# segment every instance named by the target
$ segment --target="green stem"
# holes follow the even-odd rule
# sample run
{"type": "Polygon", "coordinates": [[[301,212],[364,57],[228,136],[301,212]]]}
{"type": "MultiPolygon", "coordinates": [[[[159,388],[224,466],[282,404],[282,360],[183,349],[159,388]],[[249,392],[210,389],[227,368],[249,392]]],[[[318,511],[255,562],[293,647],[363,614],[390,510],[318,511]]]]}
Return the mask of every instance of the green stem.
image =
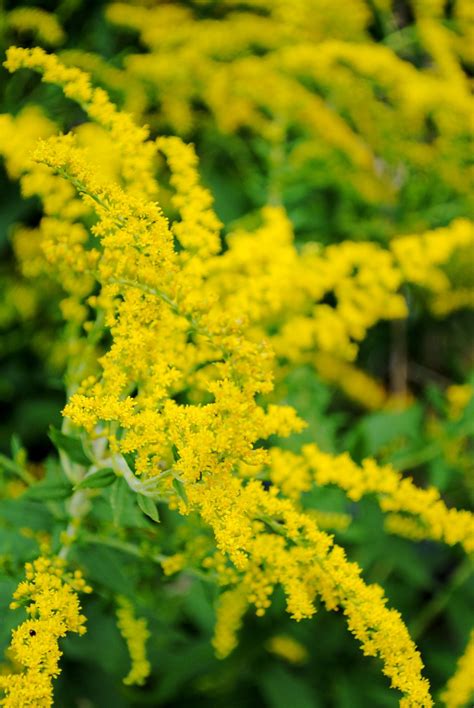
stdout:
{"type": "Polygon", "coordinates": [[[67,559],[71,546],[77,535],[78,528],[83,518],[88,512],[90,508],[90,503],[88,497],[87,490],[78,490],[72,495],[68,505],[68,511],[70,516],[70,520],[64,534],[62,546],[58,553],[59,558],[67,559]]]}
{"type": "MultiPolygon", "coordinates": [[[[84,531],[81,535],[81,541],[87,544],[103,545],[128,554],[140,559],[148,559],[159,565],[169,557],[165,555],[157,553],[150,555],[143,551],[138,547],[133,544],[113,538],[100,536],[84,531]]],[[[215,578],[212,574],[203,572],[196,568],[188,568],[184,571],[191,575],[207,582],[215,582],[215,578]]]]}
{"type": "Polygon", "coordinates": [[[142,559],[146,557],[158,564],[167,559],[167,556],[160,554],[154,554],[150,556],[146,554],[138,547],[133,544],[116,539],[117,538],[99,536],[89,532],[83,532],[81,535],[81,541],[89,544],[104,545],[134,556],[142,559]]]}

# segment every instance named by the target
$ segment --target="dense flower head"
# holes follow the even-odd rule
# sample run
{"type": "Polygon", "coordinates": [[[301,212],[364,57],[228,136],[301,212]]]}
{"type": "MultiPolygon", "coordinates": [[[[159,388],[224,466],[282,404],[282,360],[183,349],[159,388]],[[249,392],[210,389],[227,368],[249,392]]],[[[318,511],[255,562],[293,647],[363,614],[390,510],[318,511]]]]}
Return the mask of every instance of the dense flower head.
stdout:
{"type": "Polygon", "coordinates": [[[15,706],[53,706],[53,693],[52,680],[60,674],[59,661],[62,653],[59,647],[59,640],[69,632],[81,634],[85,632],[85,617],[82,615],[78,597],[79,592],[91,592],[80,571],[69,572],[64,561],[59,558],[40,557],[25,566],[26,579],[19,584],[14,594],[12,608],[25,607],[28,617],[18,628],[13,630],[10,648],[11,656],[21,669],[17,672],[0,676],[0,688],[4,693],[4,697],[0,699],[1,705],[13,708],[15,706]]]}

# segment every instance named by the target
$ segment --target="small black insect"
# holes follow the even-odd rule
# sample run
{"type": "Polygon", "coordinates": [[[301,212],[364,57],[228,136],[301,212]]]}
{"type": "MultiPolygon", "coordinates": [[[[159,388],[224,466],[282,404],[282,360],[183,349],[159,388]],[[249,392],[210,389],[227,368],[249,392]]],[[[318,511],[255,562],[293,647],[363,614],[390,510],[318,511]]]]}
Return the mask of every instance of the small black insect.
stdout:
{"type": "Polygon", "coordinates": [[[32,629],[30,629],[29,632],[29,634],[31,637],[36,636],[36,631],[32,629]]]}

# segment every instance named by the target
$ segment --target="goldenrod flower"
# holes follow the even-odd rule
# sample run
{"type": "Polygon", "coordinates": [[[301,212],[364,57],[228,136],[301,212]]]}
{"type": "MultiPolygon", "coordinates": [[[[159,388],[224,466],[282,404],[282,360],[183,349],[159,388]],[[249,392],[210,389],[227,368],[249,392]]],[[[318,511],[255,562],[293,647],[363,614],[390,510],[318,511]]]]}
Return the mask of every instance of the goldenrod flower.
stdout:
{"type": "Polygon", "coordinates": [[[469,639],[464,652],[458,662],[455,673],[449,680],[444,690],[440,696],[447,708],[461,708],[466,705],[474,695],[474,674],[473,670],[474,660],[474,629],[470,634],[469,639]]]}
{"type": "Polygon", "coordinates": [[[151,668],[150,664],[146,657],[146,643],[150,635],[145,618],[136,618],[133,606],[127,598],[121,596],[117,598],[118,607],[117,612],[117,624],[120,631],[127,644],[131,660],[131,667],[129,673],[123,680],[124,684],[129,685],[142,685],[150,674],[151,668]]]}
{"type": "Polygon", "coordinates": [[[26,579],[20,583],[14,594],[14,600],[11,604],[12,608],[25,606],[28,617],[17,629],[13,630],[10,651],[12,658],[21,669],[17,672],[0,676],[0,688],[4,693],[4,697],[0,699],[0,704],[9,708],[26,706],[46,708],[53,705],[53,689],[52,680],[60,674],[59,661],[62,653],[59,647],[59,640],[69,632],[75,632],[81,634],[85,632],[85,618],[80,611],[78,592],[91,592],[79,571],[72,574],[68,572],[63,561],[58,558],[39,557],[32,563],[25,564],[26,579]]]}

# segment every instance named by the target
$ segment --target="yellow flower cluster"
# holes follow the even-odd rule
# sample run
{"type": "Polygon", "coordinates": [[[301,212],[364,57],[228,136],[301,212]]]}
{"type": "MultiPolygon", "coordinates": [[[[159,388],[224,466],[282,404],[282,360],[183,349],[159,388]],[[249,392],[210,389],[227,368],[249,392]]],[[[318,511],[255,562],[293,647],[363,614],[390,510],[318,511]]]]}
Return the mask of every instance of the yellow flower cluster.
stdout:
{"type": "Polygon", "coordinates": [[[311,510],[307,512],[311,517],[315,519],[317,524],[321,529],[325,529],[337,531],[342,531],[348,528],[353,518],[348,514],[340,512],[317,510],[311,510]]]}
{"type": "Polygon", "coordinates": [[[343,549],[334,545],[330,537],[323,533],[307,515],[297,512],[290,501],[279,498],[276,486],[266,492],[258,481],[250,481],[244,486],[235,477],[211,478],[205,483],[188,487],[187,491],[189,503],[213,529],[218,547],[231,559],[242,574],[242,583],[235,590],[241,598],[237,604],[232,589],[224,592],[217,645],[222,656],[235,646],[235,633],[240,625],[247,603],[255,604],[259,617],[266,611],[275,585],[282,584],[287,598],[287,610],[296,621],[311,616],[315,613],[315,596],[319,595],[329,611],[342,607],[350,630],[360,642],[366,655],[378,656],[383,660],[385,674],[390,677],[393,687],[403,692],[402,706],[431,706],[428,684],[421,676],[422,662],[398,613],[387,608],[382,589],[376,585],[368,586],[362,580],[358,566],[347,561],[343,549]]]}
{"type": "MultiPolygon", "coordinates": [[[[225,312],[234,312],[236,318],[246,316],[254,328],[258,325],[263,335],[268,336],[280,361],[312,363],[324,379],[335,382],[352,398],[369,408],[391,407],[404,404],[390,396],[378,382],[348,363],[357,355],[359,341],[364,339],[369,329],[382,319],[395,319],[407,317],[407,304],[399,290],[403,283],[412,281],[409,273],[404,273],[401,252],[397,255],[372,243],[345,242],[325,248],[309,242],[299,253],[295,247],[291,226],[283,210],[278,207],[267,207],[262,212],[263,224],[255,231],[236,230],[227,237],[228,250],[206,263],[209,274],[208,287],[219,294],[219,302],[225,305],[225,312]],[[337,303],[331,306],[322,301],[330,294],[337,303]]],[[[452,293],[448,278],[439,266],[448,263],[453,253],[463,252],[472,239],[472,223],[460,220],[454,223],[452,229],[442,229],[413,237],[413,241],[422,244],[427,240],[438,245],[425,251],[423,269],[444,279],[444,293],[452,293]]],[[[436,292],[436,280],[426,277],[423,284],[429,293],[436,292]]]]}
{"type": "Polygon", "coordinates": [[[65,34],[55,15],[41,8],[33,7],[16,7],[5,14],[5,24],[8,29],[13,30],[21,34],[28,33],[33,33],[39,42],[54,47],[62,44],[65,40],[65,34]]]}
{"type": "MultiPolygon", "coordinates": [[[[346,363],[357,355],[358,343],[380,319],[405,317],[408,309],[399,289],[404,281],[413,282],[409,261],[412,248],[425,249],[423,286],[434,292],[437,299],[456,298],[453,307],[469,304],[461,291],[448,290],[449,281],[441,268],[457,251],[465,251],[472,238],[472,226],[466,220],[455,222],[452,227],[424,235],[397,238],[389,251],[373,243],[346,242],[324,248],[310,242],[300,253],[295,246],[291,225],[281,207],[268,207],[262,211],[263,224],[255,231],[238,230],[228,236],[228,250],[219,254],[219,222],[213,212],[210,194],[200,186],[196,173],[196,159],[191,149],[175,138],[160,138],[157,144],[146,140],[147,130],[135,128],[129,116],[118,112],[101,89],[93,89],[88,76],[75,67],[62,67],[56,58],[38,50],[10,49],[6,66],[12,70],[22,65],[42,72],[44,80],[60,84],[101,126],[86,123],[74,130],[84,179],[100,171],[102,183],[79,184],[77,175],[71,179],[81,193],[114,189],[116,180],[122,178],[128,194],[156,194],[157,188],[153,172],[157,150],[164,152],[172,173],[173,203],[180,215],[170,231],[156,209],[151,219],[160,223],[163,237],[171,246],[173,235],[187,247],[163,261],[159,277],[153,278],[168,299],[174,296],[171,318],[162,307],[163,327],[175,321],[178,307],[190,310],[184,314],[188,321],[199,311],[213,310],[214,327],[228,319],[233,329],[251,323],[254,341],[269,337],[280,362],[312,362],[324,378],[342,387],[346,394],[370,408],[392,404],[381,385],[346,363]],[[321,301],[330,296],[336,301],[333,307],[321,301]],[[162,288],[167,278],[170,292],[162,288]]],[[[61,306],[64,317],[77,328],[90,316],[90,308],[109,309],[117,302],[115,294],[137,275],[115,266],[120,248],[113,249],[113,257],[99,256],[81,221],[97,209],[107,229],[112,209],[119,213],[125,197],[100,204],[94,196],[80,200],[71,185],[61,177],[66,145],[61,143],[62,157],[55,160],[51,153],[60,151],[60,140],[35,152],[38,159],[53,167],[58,174],[31,160],[33,139],[49,135],[55,128],[37,110],[28,108],[16,118],[0,116],[5,128],[0,144],[11,176],[20,176],[24,196],[39,195],[44,204],[45,216],[33,232],[18,231],[15,242],[25,276],[51,273],[67,295],[61,306]],[[100,297],[87,298],[93,291],[98,258],[110,265],[98,274],[104,286],[100,297]],[[115,285],[111,281],[111,273],[122,272],[115,285]]],[[[157,364],[154,356],[154,389],[159,394],[164,384],[179,388],[184,380],[193,380],[195,400],[203,400],[201,391],[218,366],[203,365],[204,347],[188,346],[182,320],[178,320],[183,342],[157,364]],[[179,364],[171,368],[164,362],[172,360],[179,364]]],[[[148,287],[156,256],[138,254],[142,267],[150,266],[141,292],[134,297],[144,301],[143,287],[148,287]]],[[[137,320],[136,302],[129,319],[137,320]]],[[[143,302],[140,310],[157,310],[143,302]]],[[[149,327],[148,340],[156,340],[149,327]]],[[[148,291],[147,303],[154,297],[148,291]]],[[[433,308],[442,301],[434,299],[433,308]]],[[[114,227],[120,229],[120,217],[114,227]]],[[[123,247],[120,259],[125,262],[123,247]]],[[[285,374],[277,368],[276,375],[285,374]]]]}
{"type": "Polygon", "coordinates": [[[429,531],[415,518],[401,514],[395,514],[389,513],[384,519],[384,529],[389,533],[403,537],[413,541],[419,541],[429,539],[430,535],[429,531]]]}
{"type": "Polygon", "coordinates": [[[136,618],[133,606],[127,598],[121,596],[117,598],[117,624],[121,634],[126,641],[131,660],[131,667],[129,673],[123,680],[124,684],[129,685],[143,685],[150,673],[151,667],[146,655],[146,643],[150,635],[145,618],[136,618]]]}
{"type": "Polygon", "coordinates": [[[172,174],[171,183],[175,190],[172,202],[180,215],[181,219],[178,223],[173,223],[173,233],[186,251],[195,252],[201,257],[205,257],[220,251],[220,244],[219,231],[222,225],[216,216],[212,209],[213,200],[210,192],[199,183],[199,175],[197,171],[198,158],[191,146],[185,144],[177,137],[162,137],[157,140],[157,147],[165,155],[172,174]]]}
{"type": "Polygon", "coordinates": [[[164,574],[168,576],[176,573],[182,570],[186,565],[186,559],[185,555],[181,553],[177,553],[165,559],[161,562],[164,574]]]}
{"type": "Polygon", "coordinates": [[[59,640],[69,632],[76,632],[82,635],[85,631],[85,618],[80,611],[78,592],[91,592],[79,570],[72,574],[67,572],[64,562],[58,558],[40,557],[32,563],[25,564],[26,580],[21,582],[14,594],[13,608],[24,606],[29,617],[13,632],[10,647],[10,653],[20,668],[18,672],[0,676],[0,690],[4,692],[4,697],[0,699],[0,704],[8,708],[16,708],[21,705],[39,708],[46,708],[53,704],[53,691],[52,680],[60,674],[59,663],[61,655],[59,640]]]}
{"type": "MultiPolygon", "coordinates": [[[[223,590],[218,610],[214,645],[220,657],[232,650],[246,608],[253,605],[258,616],[265,614],[276,586],[283,587],[289,614],[297,621],[314,615],[319,597],[330,611],[340,608],[365,654],[379,657],[394,688],[403,693],[402,706],[431,706],[431,700],[420,657],[398,612],[388,608],[381,587],[364,584],[359,569],[317,524],[317,519],[299,510],[300,496],[317,484],[337,484],[356,502],[363,494],[374,493],[384,511],[411,515],[422,523],[433,538],[474,548],[472,515],[446,507],[435,490],[421,490],[390,467],[379,468],[372,459],[356,466],[347,456],[332,457],[309,445],[300,456],[277,448],[269,438],[301,431],[304,425],[291,407],[269,403],[274,378],[284,378],[285,362],[311,361],[323,368],[319,353],[336,355],[341,362],[355,358],[358,344],[379,319],[406,317],[407,307],[399,287],[411,277],[401,254],[370,242],[344,242],[324,248],[312,242],[299,249],[295,246],[291,225],[282,206],[265,207],[257,230],[235,229],[229,236],[227,250],[220,252],[220,223],[213,211],[210,193],[200,185],[195,154],[176,137],[148,141],[148,132],[116,109],[102,90],[93,88],[87,75],[38,50],[11,48],[6,63],[7,69],[31,68],[43,74],[43,79],[61,85],[66,95],[80,103],[116,148],[114,157],[109,143],[98,160],[91,159],[94,142],[103,139],[90,127],[40,141],[34,151],[35,165],[26,153],[16,170],[26,185],[45,202],[45,215],[39,229],[41,248],[30,260],[47,262],[45,269],[70,295],[61,306],[70,324],[75,324],[75,342],[87,342],[89,358],[75,352],[79,365],[64,413],[70,426],[101,440],[96,467],[112,468],[135,491],[168,504],[212,530],[217,550],[190,548],[202,570],[215,574],[223,590]],[[156,201],[155,166],[160,166],[159,153],[165,156],[170,171],[171,209],[177,213],[170,223],[156,201]],[[268,471],[269,489],[261,482],[268,471]]],[[[119,624],[127,642],[138,639],[130,648],[133,666],[127,681],[143,680],[149,669],[144,652],[147,630],[125,601],[119,601],[119,624]]],[[[453,248],[433,248],[425,259],[438,269],[466,239],[455,236],[453,248]]],[[[164,571],[171,574],[183,566],[183,553],[163,560],[164,571]]],[[[19,238],[17,248],[26,250],[25,238],[19,238]]],[[[466,231],[462,221],[452,229],[466,231]]],[[[376,386],[368,395],[381,396],[376,386]]]]}
{"type": "Polygon", "coordinates": [[[221,594],[218,603],[216,611],[216,621],[212,643],[218,658],[224,658],[230,654],[237,645],[238,641],[237,634],[242,625],[243,617],[248,607],[247,592],[240,586],[226,591],[221,594]]]}
{"type": "Polygon", "coordinates": [[[474,673],[472,670],[474,663],[474,630],[471,631],[469,639],[463,655],[459,660],[455,673],[449,680],[441,696],[442,699],[447,708],[461,708],[467,705],[474,694],[474,673]]]}
{"type": "Polygon", "coordinates": [[[446,392],[446,396],[448,407],[448,414],[451,419],[455,420],[460,418],[464,410],[471,400],[474,394],[474,388],[469,384],[464,384],[462,385],[452,385],[447,388],[446,392]]]}
{"type": "Polygon", "coordinates": [[[40,47],[30,50],[10,46],[5,64],[8,71],[15,71],[21,68],[27,68],[40,72],[45,82],[60,85],[66,96],[80,104],[90,118],[109,131],[116,150],[120,152],[122,176],[130,190],[139,192],[145,195],[154,195],[157,189],[156,183],[152,175],[152,160],[154,151],[151,143],[145,142],[148,135],[147,129],[136,126],[129,115],[119,112],[103,89],[92,87],[88,74],[75,67],[65,67],[55,55],[46,53],[40,47]]]}
{"type": "Polygon", "coordinates": [[[305,647],[293,638],[287,635],[275,635],[269,639],[266,645],[267,650],[279,657],[292,664],[300,664],[305,663],[308,659],[308,653],[305,647]]]}
{"type": "Polygon", "coordinates": [[[316,352],[314,358],[315,369],[324,381],[330,382],[339,386],[347,396],[369,410],[379,410],[390,403],[389,395],[381,383],[351,363],[326,354],[322,352],[316,352]]]}
{"type": "Polygon", "coordinates": [[[422,286],[439,298],[445,293],[449,293],[452,288],[448,275],[439,267],[448,263],[456,251],[470,253],[474,247],[474,223],[466,219],[457,219],[449,227],[437,229],[420,235],[408,235],[397,237],[391,241],[390,247],[403,274],[405,282],[422,286]]]}
{"type": "Polygon", "coordinates": [[[381,467],[372,459],[365,459],[360,466],[354,463],[347,454],[335,456],[322,452],[315,444],[303,447],[303,454],[318,485],[334,484],[343,489],[351,500],[358,501],[363,496],[369,494],[375,495],[383,512],[402,512],[412,516],[421,523],[426,532],[427,537],[442,541],[450,545],[460,543],[468,554],[474,552],[474,515],[470,512],[447,507],[441,499],[438,491],[434,488],[421,489],[415,486],[410,478],[403,478],[401,474],[388,465],[381,467]]]}
{"type": "MultiPolygon", "coordinates": [[[[437,178],[468,201],[472,171],[461,175],[457,165],[464,164],[462,151],[471,130],[472,99],[469,94],[469,79],[464,68],[472,59],[472,14],[468,0],[460,0],[450,12],[449,24],[434,4],[417,11],[413,29],[416,39],[431,60],[416,66],[406,61],[403,42],[398,48],[394,32],[387,44],[373,42],[368,28],[390,12],[389,3],[372,3],[365,0],[345,0],[344,23],[340,22],[337,4],[299,0],[291,3],[291,11],[283,2],[219,3],[219,13],[208,12],[203,19],[183,2],[143,6],[121,2],[110,3],[106,12],[109,21],[137,32],[146,51],[126,56],[125,69],[133,86],[138,82],[148,89],[148,114],[158,130],[168,129],[185,137],[201,125],[203,108],[215,131],[239,137],[244,132],[274,144],[290,128],[299,138],[287,149],[285,160],[294,175],[309,175],[312,165],[323,163],[329,180],[340,187],[347,178],[365,201],[391,206],[402,201],[405,187],[412,184],[422,185],[427,171],[436,163],[437,178]]],[[[268,184],[268,195],[275,193],[274,184],[268,184]]]]}

